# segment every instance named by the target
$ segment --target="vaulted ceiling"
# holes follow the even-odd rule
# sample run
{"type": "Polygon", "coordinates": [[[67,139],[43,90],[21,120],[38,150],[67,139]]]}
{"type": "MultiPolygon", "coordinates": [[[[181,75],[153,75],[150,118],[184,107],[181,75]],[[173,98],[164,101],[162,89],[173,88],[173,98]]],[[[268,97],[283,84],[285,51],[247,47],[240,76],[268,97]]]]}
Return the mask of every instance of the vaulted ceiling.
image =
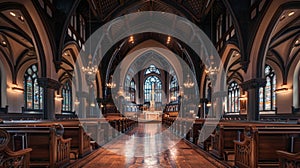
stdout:
{"type": "MultiPolygon", "coordinates": [[[[87,39],[91,32],[96,30],[104,24],[117,17],[130,13],[142,11],[158,11],[172,13],[186,18],[201,27],[207,25],[210,15],[210,8],[216,17],[220,14],[225,7],[221,5],[220,1],[212,0],[139,0],[81,0],[78,6],[74,12],[81,13],[86,21],[86,32],[87,39]]],[[[0,51],[8,65],[14,75],[25,62],[37,60],[35,44],[35,33],[29,23],[31,18],[20,8],[6,8],[2,7],[0,10],[0,51]]],[[[268,58],[270,60],[277,63],[282,70],[286,69],[300,51],[300,30],[299,26],[300,10],[298,9],[289,8],[283,10],[278,19],[277,23],[275,24],[269,39],[270,40],[268,58]]],[[[115,61],[119,61],[125,56],[128,51],[138,44],[149,39],[153,39],[163,44],[179,56],[182,48],[182,46],[188,50],[191,56],[193,54],[191,50],[180,41],[171,37],[171,42],[167,44],[168,35],[151,33],[134,35],[135,43],[128,43],[128,38],[123,39],[119,44],[125,41],[125,45],[119,52],[119,56],[117,56],[115,61]]],[[[58,5],[65,5],[58,0],[53,0],[54,5],[57,9],[52,12],[56,12],[60,10],[58,5]]],[[[59,23],[66,21],[53,17],[59,23]]],[[[70,68],[64,67],[66,71],[71,72],[70,68]]],[[[45,26],[57,28],[50,24],[45,26]]],[[[69,39],[66,38],[64,42],[67,43],[69,39]]],[[[57,45],[63,45],[58,42],[57,45]]],[[[58,55],[54,53],[54,57],[58,55]]],[[[119,46],[116,43],[115,47],[119,46]]],[[[199,62],[195,62],[199,65],[199,62]]]]}
{"type": "Polygon", "coordinates": [[[270,35],[270,42],[267,55],[267,61],[277,65],[283,73],[283,79],[285,80],[288,72],[290,67],[292,63],[299,54],[300,52],[300,9],[287,9],[282,11],[278,18],[276,23],[270,35]]]}
{"type": "Polygon", "coordinates": [[[16,78],[15,74],[23,64],[31,60],[36,63],[37,59],[34,47],[33,34],[24,15],[22,11],[18,9],[14,9],[12,10],[4,10],[0,11],[0,50],[1,54],[4,58],[10,69],[10,72],[12,72],[13,80],[16,78]]]}
{"type": "Polygon", "coordinates": [[[208,13],[211,3],[215,0],[163,0],[165,1],[157,0],[143,0],[139,1],[133,0],[87,0],[92,7],[93,15],[99,19],[103,21],[110,19],[115,15],[121,15],[125,13],[128,13],[142,11],[161,11],[168,12],[180,15],[180,16],[187,15],[191,16],[195,21],[200,21],[202,17],[208,13]]]}

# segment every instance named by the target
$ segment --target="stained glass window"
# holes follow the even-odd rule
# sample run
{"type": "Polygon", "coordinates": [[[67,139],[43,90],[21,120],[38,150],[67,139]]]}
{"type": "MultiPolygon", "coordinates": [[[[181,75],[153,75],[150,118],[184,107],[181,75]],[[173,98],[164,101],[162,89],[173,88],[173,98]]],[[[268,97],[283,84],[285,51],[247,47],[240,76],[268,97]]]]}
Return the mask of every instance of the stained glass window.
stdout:
{"type": "Polygon", "coordinates": [[[172,76],[170,83],[170,97],[172,101],[176,100],[179,95],[179,87],[178,83],[177,78],[176,76],[172,76]]]}
{"type": "Polygon", "coordinates": [[[160,79],[156,76],[152,75],[152,76],[147,77],[144,83],[144,102],[150,102],[151,99],[152,89],[154,87],[155,98],[154,98],[156,103],[157,101],[158,103],[162,101],[162,83],[160,79]]]}
{"type": "Polygon", "coordinates": [[[62,90],[61,90],[63,98],[62,103],[62,111],[72,111],[72,88],[70,82],[68,82],[70,81],[66,82],[63,86],[62,90]]]}
{"type": "Polygon", "coordinates": [[[205,100],[204,109],[205,115],[207,115],[209,111],[209,108],[211,107],[207,106],[209,102],[210,103],[211,103],[212,91],[212,86],[210,78],[207,76],[206,75],[205,82],[205,88],[204,93],[205,91],[205,98],[204,96],[205,100]]]}
{"type": "Polygon", "coordinates": [[[238,113],[240,110],[240,104],[239,100],[240,94],[239,84],[238,86],[237,82],[233,81],[233,83],[232,81],[228,87],[228,112],[233,113],[238,113]]]}
{"type": "Polygon", "coordinates": [[[274,70],[268,65],[266,65],[265,69],[265,73],[266,83],[265,87],[261,87],[259,90],[259,109],[261,112],[262,113],[266,113],[262,111],[270,111],[272,114],[274,110],[275,112],[276,106],[276,96],[275,92],[276,86],[276,76],[274,70]]]}
{"type": "Polygon", "coordinates": [[[129,94],[130,100],[131,102],[135,102],[135,97],[136,85],[134,81],[135,80],[131,80],[129,90],[129,94]]]}
{"type": "Polygon", "coordinates": [[[37,80],[38,78],[38,71],[36,63],[26,70],[24,77],[24,90],[25,110],[38,110],[36,111],[42,110],[43,106],[43,88],[39,87],[37,80]]]}
{"type": "Polygon", "coordinates": [[[212,94],[211,96],[212,89],[210,80],[206,81],[208,82],[207,85],[206,89],[206,93],[205,96],[206,94],[205,98],[210,102],[211,102],[211,98],[212,94]]]}
{"type": "Polygon", "coordinates": [[[154,65],[150,65],[145,71],[145,75],[153,73],[160,74],[160,72],[158,68],[154,65]]]}

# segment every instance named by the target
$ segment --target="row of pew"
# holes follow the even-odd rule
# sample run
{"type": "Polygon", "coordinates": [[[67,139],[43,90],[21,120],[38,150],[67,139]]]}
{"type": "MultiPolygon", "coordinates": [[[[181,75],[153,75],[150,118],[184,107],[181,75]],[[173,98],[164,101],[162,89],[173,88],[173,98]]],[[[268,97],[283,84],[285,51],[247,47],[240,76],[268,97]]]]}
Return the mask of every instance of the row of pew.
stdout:
{"type": "Polygon", "coordinates": [[[163,119],[163,124],[176,134],[185,138],[208,152],[217,159],[227,162],[230,155],[231,157],[232,155],[234,167],[245,168],[270,167],[300,167],[300,124],[283,122],[253,122],[238,120],[227,120],[215,121],[206,119],[198,119],[194,120],[175,117],[168,117],[163,119]],[[208,138],[202,136],[205,131],[210,131],[208,138]],[[201,129],[205,126],[205,129],[201,129]]]}
{"type": "MultiPolygon", "coordinates": [[[[133,129],[137,122],[123,117],[113,118],[94,118],[65,120],[47,121],[43,120],[9,121],[4,121],[0,126],[0,130],[4,130],[8,133],[10,141],[7,145],[8,149],[12,149],[13,152],[22,151],[29,151],[30,154],[26,154],[29,160],[23,163],[22,167],[64,167],[70,164],[71,159],[76,159],[84,157],[89,154],[98,147],[103,145],[119,135],[133,129]]],[[[1,154],[3,154],[4,150],[1,150],[1,154]]],[[[0,136],[1,138],[5,136],[0,136]]]]}

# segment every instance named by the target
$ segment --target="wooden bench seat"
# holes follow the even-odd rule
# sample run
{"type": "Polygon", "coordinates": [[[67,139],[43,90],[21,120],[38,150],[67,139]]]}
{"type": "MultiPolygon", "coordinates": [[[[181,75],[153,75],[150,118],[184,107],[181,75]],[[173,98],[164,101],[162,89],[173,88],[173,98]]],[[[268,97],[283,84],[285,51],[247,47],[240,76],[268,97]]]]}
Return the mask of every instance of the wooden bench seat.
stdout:
{"type": "Polygon", "coordinates": [[[44,120],[34,122],[34,121],[29,120],[27,121],[23,121],[7,122],[4,124],[0,125],[0,126],[5,127],[9,126],[16,127],[21,127],[19,126],[28,127],[50,127],[53,125],[62,125],[64,130],[63,138],[68,139],[66,138],[70,138],[72,139],[71,144],[71,150],[70,152],[77,157],[82,157],[90,153],[91,152],[90,147],[90,143],[91,139],[90,138],[89,133],[86,133],[82,125],[81,125],[79,120],[55,121],[42,121],[44,120]]]}
{"type": "MultiPolygon", "coordinates": [[[[69,164],[70,160],[70,156],[71,138],[65,139],[63,137],[63,127],[56,125],[49,127],[0,127],[4,129],[12,136],[16,134],[24,134],[26,137],[25,147],[31,148],[32,150],[30,154],[30,167],[63,167],[69,164]]],[[[16,144],[15,146],[21,146],[16,144]]],[[[13,141],[9,143],[14,143],[13,141]]]]}
{"type": "Polygon", "coordinates": [[[228,161],[228,155],[234,154],[234,145],[233,141],[236,140],[240,140],[242,135],[240,134],[244,131],[244,127],[242,126],[236,125],[238,126],[224,126],[223,124],[219,124],[216,128],[215,132],[211,135],[211,146],[212,148],[210,152],[219,159],[228,161]]]}
{"type": "Polygon", "coordinates": [[[234,141],[235,145],[235,166],[243,168],[270,167],[279,167],[278,158],[276,154],[276,150],[280,150],[287,151],[295,149],[291,149],[291,137],[295,136],[299,136],[300,132],[300,126],[293,126],[289,125],[289,126],[259,127],[253,126],[245,128],[244,139],[243,141],[234,141]]]}

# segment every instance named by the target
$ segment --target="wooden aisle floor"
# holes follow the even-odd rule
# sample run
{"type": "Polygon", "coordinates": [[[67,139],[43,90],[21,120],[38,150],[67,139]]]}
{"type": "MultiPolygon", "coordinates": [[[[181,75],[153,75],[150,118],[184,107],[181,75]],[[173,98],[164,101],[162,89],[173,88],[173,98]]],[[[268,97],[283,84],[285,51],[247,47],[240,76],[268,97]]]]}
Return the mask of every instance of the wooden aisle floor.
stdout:
{"type": "Polygon", "coordinates": [[[138,127],[134,129],[128,134],[122,135],[106,145],[97,150],[83,160],[71,165],[70,167],[97,168],[137,168],[143,167],[148,168],[206,168],[225,167],[224,165],[218,162],[200,150],[194,147],[184,140],[169,138],[173,135],[166,136],[166,135],[151,138],[155,135],[159,134],[163,129],[160,123],[139,123],[138,127]]]}

